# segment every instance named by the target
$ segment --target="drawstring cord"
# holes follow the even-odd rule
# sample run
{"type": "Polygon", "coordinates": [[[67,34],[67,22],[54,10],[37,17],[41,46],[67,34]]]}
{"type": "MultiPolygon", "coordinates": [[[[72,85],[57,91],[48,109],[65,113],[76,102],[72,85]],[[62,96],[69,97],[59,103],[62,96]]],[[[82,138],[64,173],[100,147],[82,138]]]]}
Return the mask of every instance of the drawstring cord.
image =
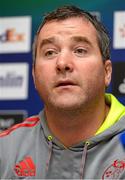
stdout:
{"type": "Polygon", "coordinates": [[[87,143],[86,141],[83,149],[82,156],[82,157],[80,169],[80,180],[83,180],[83,176],[85,165],[85,163],[87,155],[87,148],[90,143],[87,141],[87,143]]]}
{"type": "MultiPolygon", "coordinates": [[[[86,141],[83,149],[81,162],[80,169],[80,180],[83,180],[83,176],[85,165],[85,163],[87,155],[87,148],[90,143],[87,141],[86,141]]],[[[48,158],[46,164],[46,172],[48,172],[49,166],[50,161],[52,153],[52,136],[50,136],[52,135],[48,136],[49,146],[49,151],[48,158]]]]}
{"type": "Polygon", "coordinates": [[[52,136],[48,136],[49,144],[49,151],[48,158],[46,164],[46,172],[47,172],[49,168],[50,158],[51,160],[52,148],[52,136]]]}

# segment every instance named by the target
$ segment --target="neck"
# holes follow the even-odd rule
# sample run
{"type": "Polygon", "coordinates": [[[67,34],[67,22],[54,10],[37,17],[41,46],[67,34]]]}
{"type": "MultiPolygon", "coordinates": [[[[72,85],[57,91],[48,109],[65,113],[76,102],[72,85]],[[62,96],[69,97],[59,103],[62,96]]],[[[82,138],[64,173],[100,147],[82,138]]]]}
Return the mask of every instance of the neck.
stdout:
{"type": "Polygon", "coordinates": [[[103,122],[108,113],[109,109],[109,107],[105,103],[102,103],[100,107],[100,104],[97,109],[96,105],[94,108],[88,108],[69,111],[70,110],[51,110],[45,107],[45,112],[49,129],[50,129],[54,136],[60,140],[66,147],[68,147],[80,142],[81,141],[85,141],[94,135],[103,122]]]}

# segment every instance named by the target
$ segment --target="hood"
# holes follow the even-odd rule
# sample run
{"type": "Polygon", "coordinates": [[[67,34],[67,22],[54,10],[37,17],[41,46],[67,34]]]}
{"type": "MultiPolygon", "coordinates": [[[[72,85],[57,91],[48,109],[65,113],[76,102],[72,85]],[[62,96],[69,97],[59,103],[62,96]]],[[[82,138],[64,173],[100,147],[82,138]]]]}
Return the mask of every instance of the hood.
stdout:
{"type": "Polygon", "coordinates": [[[104,121],[104,122],[101,127],[97,130],[96,135],[100,134],[101,133],[112,126],[113,125],[121,119],[121,116],[122,118],[125,114],[125,106],[120,103],[112,94],[107,94],[109,93],[105,94],[105,98],[106,104],[108,104],[110,106],[110,110],[105,120],[104,121]]]}

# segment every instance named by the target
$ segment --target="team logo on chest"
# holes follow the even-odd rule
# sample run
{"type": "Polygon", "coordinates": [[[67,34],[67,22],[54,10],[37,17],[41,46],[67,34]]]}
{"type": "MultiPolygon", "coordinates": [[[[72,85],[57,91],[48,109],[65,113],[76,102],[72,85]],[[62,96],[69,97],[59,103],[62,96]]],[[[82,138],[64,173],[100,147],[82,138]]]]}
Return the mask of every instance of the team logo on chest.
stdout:
{"type": "Polygon", "coordinates": [[[105,171],[102,177],[102,180],[109,179],[118,179],[123,172],[124,170],[125,172],[125,160],[115,160],[105,171]]]}

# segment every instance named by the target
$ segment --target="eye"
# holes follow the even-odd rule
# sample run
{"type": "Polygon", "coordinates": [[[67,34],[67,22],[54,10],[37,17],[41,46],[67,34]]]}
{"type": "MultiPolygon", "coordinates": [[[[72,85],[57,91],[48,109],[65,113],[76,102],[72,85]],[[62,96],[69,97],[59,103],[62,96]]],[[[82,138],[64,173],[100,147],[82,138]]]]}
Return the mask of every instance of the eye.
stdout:
{"type": "Polygon", "coordinates": [[[86,55],[88,51],[86,50],[88,49],[83,48],[79,47],[81,48],[76,48],[74,52],[76,55],[81,57],[86,55]]]}
{"type": "Polygon", "coordinates": [[[47,50],[44,55],[46,58],[50,59],[55,57],[58,53],[56,50],[47,50]]]}

